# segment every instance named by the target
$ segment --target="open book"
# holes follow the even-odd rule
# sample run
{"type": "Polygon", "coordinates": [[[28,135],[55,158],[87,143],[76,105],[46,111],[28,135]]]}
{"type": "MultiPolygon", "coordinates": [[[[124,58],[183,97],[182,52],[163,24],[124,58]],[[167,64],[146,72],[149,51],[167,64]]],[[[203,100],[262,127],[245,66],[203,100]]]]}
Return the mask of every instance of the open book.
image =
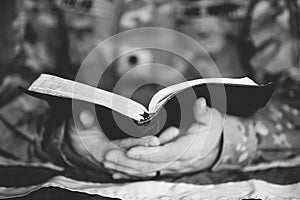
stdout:
{"type": "Polygon", "coordinates": [[[142,135],[148,135],[154,132],[160,132],[169,126],[179,126],[186,127],[193,122],[193,104],[197,98],[204,97],[210,106],[214,107],[220,111],[228,114],[240,116],[249,116],[259,109],[265,106],[274,91],[274,84],[259,85],[248,78],[217,78],[199,79],[185,82],[167,87],[157,92],[152,98],[147,108],[135,101],[117,94],[81,83],[51,75],[46,74],[42,74],[33,82],[26,92],[30,95],[45,99],[51,96],[58,100],[61,99],[68,99],[96,104],[98,114],[103,117],[99,117],[101,128],[111,132],[113,130],[120,134],[119,132],[127,132],[140,131],[142,135]],[[120,123],[122,127],[116,130],[116,126],[120,126],[120,123]],[[115,121],[119,121],[117,125],[115,121]]]}

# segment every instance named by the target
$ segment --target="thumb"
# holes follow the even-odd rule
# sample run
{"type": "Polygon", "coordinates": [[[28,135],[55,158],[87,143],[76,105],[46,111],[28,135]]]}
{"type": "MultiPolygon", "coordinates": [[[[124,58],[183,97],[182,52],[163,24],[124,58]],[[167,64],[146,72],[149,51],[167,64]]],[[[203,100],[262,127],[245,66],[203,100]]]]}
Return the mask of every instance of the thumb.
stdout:
{"type": "Polygon", "coordinates": [[[201,149],[200,157],[206,157],[216,146],[216,145],[221,137],[224,121],[225,120],[223,115],[217,110],[213,108],[208,107],[204,98],[200,98],[195,102],[194,107],[194,116],[196,120],[199,124],[197,126],[196,122],[188,131],[188,132],[193,133],[199,132],[202,134],[197,134],[197,142],[199,146],[201,149]]]}
{"type": "Polygon", "coordinates": [[[166,143],[170,142],[178,136],[180,132],[178,128],[174,127],[170,127],[164,131],[159,137],[160,145],[166,144],[166,143]]]}
{"type": "Polygon", "coordinates": [[[120,148],[126,150],[132,147],[137,146],[159,146],[160,144],[160,143],[159,139],[155,136],[144,136],[146,137],[137,138],[133,138],[133,137],[122,139],[114,140],[113,143],[120,148]]]}
{"type": "Polygon", "coordinates": [[[197,122],[201,124],[208,124],[211,119],[212,112],[212,108],[209,108],[207,105],[205,98],[198,98],[194,104],[193,109],[194,117],[197,122]]]}

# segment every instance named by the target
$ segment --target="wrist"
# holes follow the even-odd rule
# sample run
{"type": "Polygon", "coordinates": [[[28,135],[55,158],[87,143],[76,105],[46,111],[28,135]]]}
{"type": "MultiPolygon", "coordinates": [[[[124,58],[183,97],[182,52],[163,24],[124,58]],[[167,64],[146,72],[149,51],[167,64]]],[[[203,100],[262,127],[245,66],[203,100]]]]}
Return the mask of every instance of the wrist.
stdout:
{"type": "Polygon", "coordinates": [[[248,165],[252,162],[253,158],[256,154],[257,148],[257,140],[252,122],[247,119],[234,117],[230,116],[227,116],[226,121],[224,125],[223,132],[223,143],[221,149],[220,155],[212,166],[212,170],[215,171],[226,169],[227,170],[240,170],[244,167],[248,165]]]}
{"type": "Polygon", "coordinates": [[[206,169],[210,169],[216,164],[220,157],[222,151],[223,139],[223,132],[222,132],[220,137],[218,141],[215,145],[215,146],[211,152],[204,158],[203,159],[203,163],[207,163],[206,164],[203,169],[203,170],[206,169]]]}
{"type": "Polygon", "coordinates": [[[194,167],[193,171],[200,171],[210,169],[217,163],[220,157],[222,151],[223,139],[223,133],[222,133],[220,138],[211,151],[204,157],[200,157],[200,154],[190,161],[192,163],[194,163],[190,165],[194,167]]]}

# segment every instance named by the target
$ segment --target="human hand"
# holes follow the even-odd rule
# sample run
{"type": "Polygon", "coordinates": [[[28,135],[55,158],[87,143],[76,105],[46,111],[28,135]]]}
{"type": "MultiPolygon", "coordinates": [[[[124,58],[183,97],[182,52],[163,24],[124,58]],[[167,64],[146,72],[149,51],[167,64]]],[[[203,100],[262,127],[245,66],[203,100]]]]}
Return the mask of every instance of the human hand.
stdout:
{"type": "Polygon", "coordinates": [[[116,171],[113,177],[118,178],[131,178],[135,176],[154,176],[158,170],[163,174],[174,174],[198,171],[210,167],[216,158],[219,150],[219,142],[222,130],[224,119],[222,115],[215,109],[207,107],[205,99],[201,98],[195,102],[194,109],[194,115],[196,122],[185,132],[179,134],[179,128],[171,127],[165,131],[158,137],[160,145],[153,147],[139,146],[131,148],[127,151],[123,151],[116,149],[111,150],[106,154],[105,159],[104,166],[108,168],[116,171]]]}
{"type": "Polygon", "coordinates": [[[75,151],[80,155],[88,159],[93,162],[103,162],[105,156],[108,151],[113,149],[117,149],[121,151],[125,151],[132,147],[137,146],[159,146],[159,139],[155,136],[149,136],[138,138],[131,137],[127,138],[110,141],[105,135],[99,127],[94,123],[95,117],[88,110],[84,110],[80,113],[79,118],[80,122],[78,126],[75,126],[74,121],[70,119],[69,133],[72,145],[75,151]]]}

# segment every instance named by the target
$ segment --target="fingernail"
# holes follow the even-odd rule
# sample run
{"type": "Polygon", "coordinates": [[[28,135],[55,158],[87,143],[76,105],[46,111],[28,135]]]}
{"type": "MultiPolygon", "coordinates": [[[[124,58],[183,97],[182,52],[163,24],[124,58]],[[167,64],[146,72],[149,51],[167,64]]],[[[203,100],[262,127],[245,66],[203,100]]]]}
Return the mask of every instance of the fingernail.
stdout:
{"type": "Polygon", "coordinates": [[[127,156],[131,158],[138,159],[140,158],[140,155],[133,151],[128,150],[130,151],[127,152],[127,156]]]}
{"type": "Polygon", "coordinates": [[[197,108],[201,110],[201,111],[205,111],[205,109],[207,106],[206,100],[203,98],[199,98],[201,99],[197,100],[196,105],[197,103],[197,108]]]}
{"type": "Polygon", "coordinates": [[[159,146],[160,144],[160,142],[158,138],[154,136],[152,137],[150,137],[152,138],[148,140],[145,145],[145,146],[149,147],[147,146],[159,146]]]}
{"type": "Polygon", "coordinates": [[[91,128],[93,126],[95,119],[91,112],[88,110],[82,110],[79,115],[80,121],[81,121],[85,128],[91,128]]]}
{"type": "Polygon", "coordinates": [[[115,165],[109,162],[104,162],[103,164],[105,168],[114,169],[115,167],[115,165]]]}
{"type": "Polygon", "coordinates": [[[116,173],[112,175],[112,178],[115,179],[122,179],[123,177],[123,175],[121,174],[116,173]]]}

